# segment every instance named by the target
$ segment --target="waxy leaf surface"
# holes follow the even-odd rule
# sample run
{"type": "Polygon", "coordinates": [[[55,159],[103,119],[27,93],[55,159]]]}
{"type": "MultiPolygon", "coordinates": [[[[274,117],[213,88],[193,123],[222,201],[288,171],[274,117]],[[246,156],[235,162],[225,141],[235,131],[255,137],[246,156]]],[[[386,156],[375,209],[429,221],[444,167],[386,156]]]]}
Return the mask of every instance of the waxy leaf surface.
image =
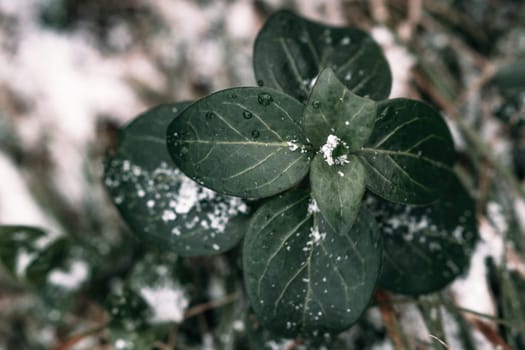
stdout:
{"type": "Polygon", "coordinates": [[[326,142],[328,135],[335,135],[345,142],[349,151],[355,151],[365,144],[372,132],[376,115],[376,103],[372,100],[355,95],[342,84],[331,69],[325,69],[318,78],[312,90],[305,109],[304,126],[306,135],[314,148],[318,149],[326,142]]]}
{"type": "Polygon", "coordinates": [[[278,91],[265,88],[234,88],[215,93],[196,102],[189,107],[171,123],[168,132],[168,145],[171,156],[182,171],[191,178],[217,192],[247,198],[258,198],[267,197],[283,191],[297,184],[308,172],[311,154],[306,148],[306,141],[302,129],[302,120],[303,106],[296,100],[278,91]]]}
{"type": "Polygon", "coordinates": [[[172,163],[166,147],[166,130],[170,122],[180,114],[190,103],[176,103],[157,107],[141,115],[120,131],[118,148],[115,153],[106,156],[104,172],[104,183],[114,203],[133,232],[146,241],[165,249],[174,251],[184,256],[206,255],[219,253],[230,249],[242,238],[247,220],[248,206],[238,198],[221,195],[201,186],[186,176],[172,163]]]}
{"type": "Polygon", "coordinates": [[[375,196],[371,196],[365,201],[376,218],[383,236],[384,252],[382,272],[378,283],[381,287],[397,293],[414,295],[434,292],[443,288],[459,275],[466,270],[473,248],[478,236],[476,223],[474,202],[458,180],[454,177],[444,197],[438,202],[430,206],[420,206],[416,207],[387,202],[375,196]]]}
{"type": "Polygon", "coordinates": [[[356,156],[350,155],[346,164],[329,166],[321,155],[316,155],[312,162],[310,177],[312,192],[313,197],[316,201],[321,213],[330,226],[337,232],[342,234],[348,232],[352,226],[358,214],[361,203],[365,190],[365,172],[364,167],[361,162],[356,156]]]}
{"type": "Polygon", "coordinates": [[[376,194],[390,201],[409,204],[428,204],[438,199],[447,187],[452,176],[451,167],[456,159],[452,138],[445,122],[437,111],[422,102],[405,99],[394,99],[379,103],[374,129],[366,145],[357,152],[365,167],[366,171],[367,187],[376,194]]]}
{"type": "Polygon", "coordinates": [[[259,83],[285,92],[297,98],[302,102],[306,101],[317,75],[325,68],[329,67],[333,69],[338,77],[351,91],[360,96],[367,96],[375,100],[380,100],[388,97],[391,87],[391,73],[387,62],[379,46],[370,35],[358,29],[330,26],[309,20],[284,10],[275,13],[267,21],[259,33],[254,46],[254,68],[256,77],[259,83]]]}
{"type": "Polygon", "coordinates": [[[309,192],[287,192],[271,200],[258,209],[254,216],[245,239],[243,253],[244,274],[247,293],[254,309],[264,326],[282,335],[312,337],[323,336],[324,333],[336,333],[346,329],[355,323],[367,306],[372,294],[379,271],[382,251],[380,238],[374,220],[366,210],[361,211],[351,231],[341,234],[332,230],[319,213],[312,208],[309,192]]]}

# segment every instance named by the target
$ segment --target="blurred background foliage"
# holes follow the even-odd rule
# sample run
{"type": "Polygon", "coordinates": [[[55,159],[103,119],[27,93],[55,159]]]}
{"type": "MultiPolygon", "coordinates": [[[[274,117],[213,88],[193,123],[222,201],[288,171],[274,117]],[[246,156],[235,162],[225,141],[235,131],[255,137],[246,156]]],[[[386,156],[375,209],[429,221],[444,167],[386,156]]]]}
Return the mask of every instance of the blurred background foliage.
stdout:
{"type": "Polygon", "coordinates": [[[298,349],[303,348],[360,349],[525,349],[525,2],[518,0],[252,0],[0,0],[0,225],[28,225],[43,229],[14,226],[3,227],[0,231],[0,349],[298,349]],[[279,8],[288,8],[311,18],[336,25],[357,26],[370,31],[384,48],[395,76],[392,97],[409,97],[425,100],[443,111],[454,135],[459,157],[457,170],[476,200],[478,225],[482,239],[472,258],[470,272],[441,293],[411,299],[378,291],[374,303],[358,325],[323,344],[304,344],[298,340],[277,338],[260,328],[243,294],[238,248],[217,257],[183,258],[150,250],[130,234],[104,192],[100,181],[102,159],[106,149],[114,146],[117,129],[147,108],[162,103],[194,99],[225,87],[255,84],[250,60],[254,37],[267,16],[279,8]],[[177,319],[157,324],[146,321],[151,317],[141,289],[150,285],[170,285],[181,294],[177,319]]]}

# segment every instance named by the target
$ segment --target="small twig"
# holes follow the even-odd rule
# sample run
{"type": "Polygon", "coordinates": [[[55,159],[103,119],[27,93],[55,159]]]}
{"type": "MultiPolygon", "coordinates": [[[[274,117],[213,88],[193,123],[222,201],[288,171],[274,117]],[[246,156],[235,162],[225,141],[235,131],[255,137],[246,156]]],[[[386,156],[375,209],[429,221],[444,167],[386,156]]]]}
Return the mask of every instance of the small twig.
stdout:
{"type": "Polygon", "coordinates": [[[295,339],[292,344],[291,344],[285,349],[288,350],[293,350],[297,348],[297,347],[303,343],[304,342],[300,339],[295,339]]]}
{"type": "Polygon", "coordinates": [[[421,20],[422,14],[422,0],[408,0],[408,16],[407,20],[400,24],[398,31],[400,36],[405,42],[409,42],[413,37],[414,32],[416,27],[417,27],[421,20]]]}
{"type": "MultiPolygon", "coordinates": [[[[513,323],[507,320],[499,318],[495,316],[483,313],[473,310],[459,306],[453,303],[440,301],[438,302],[423,300],[416,299],[408,297],[403,298],[396,298],[389,301],[392,305],[411,304],[429,304],[433,306],[439,306],[452,307],[461,312],[468,313],[479,317],[484,318],[501,325],[510,328],[525,331],[525,329],[521,329],[520,327],[516,327],[513,323]]],[[[380,308],[382,304],[376,299],[380,308]]]]}
{"type": "Polygon", "coordinates": [[[55,346],[52,350],[67,350],[69,349],[84,339],[88,337],[96,334],[102,331],[108,326],[108,322],[105,323],[100,325],[94,328],[78,334],[73,336],[69,338],[64,342],[55,346]]]}
{"type": "Polygon", "coordinates": [[[374,20],[379,23],[385,23],[389,20],[390,16],[388,8],[385,3],[385,0],[371,0],[369,4],[370,11],[374,20]]]}
{"type": "Polygon", "coordinates": [[[375,299],[380,309],[387,332],[396,350],[404,350],[408,349],[404,340],[402,336],[402,332],[400,328],[395,315],[395,311],[391,302],[390,296],[385,292],[377,290],[375,294],[375,299]]]}
{"type": "Polygon", "coordinates": [[[431,334],[429,334],[429,337],[435,340],[446,349],[449,350],[451,350],[450,346],[444,341],[438,337],[435,336],[431,334]]]}
{"type": "Polygon", "coordinates": [[[215,300],[209,302],[196,305],[186,310],[184,314],[184,320],[195,316],[203,313],[211,309],[217,308],[235,301],[240,297],[240,293],[233,293],[228,295],[221,299],[215,300]]]}

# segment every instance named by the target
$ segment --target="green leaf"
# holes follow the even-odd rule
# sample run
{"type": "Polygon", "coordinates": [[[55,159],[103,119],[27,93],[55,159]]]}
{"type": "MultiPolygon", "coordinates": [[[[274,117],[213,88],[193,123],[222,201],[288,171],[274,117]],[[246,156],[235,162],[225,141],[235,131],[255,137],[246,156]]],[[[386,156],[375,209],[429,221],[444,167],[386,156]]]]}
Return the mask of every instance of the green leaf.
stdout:
{"type": "Polygon", "coordinates": [[[474,203],[459,181],[454,177],[444,197],[438,202],[430,206],[420,207],[408,206],[387,202],[377,197],[371,196],[367,198],[366,202],[374,215],[383,234],[384,254],[382,272],[378,283],[383,288],[399,293],[414,295],[433,292],[442,289],[467,268],[473,248],[478,237],[474,203]]]}
{"type": "Polygon", "coordinates": [[[365,171],[363,166],[359,159],[353,155],[349,155],[347,164],[330,166],[326,162],[321,155],[316,155],[312,162],[310,177],[310,181],[313,195],[324,218],[336,232],[345,233],[349,231],[353,224],[358,214],[361,203],[365,190],[365,171]]]}
{"type": "Polygon", "coordinates": [[[165,339],[174,323],[179,323],[183,320],[184,312],[189,304],[189,300],[185,284],[178,278],[184,270],[181,266],[181,260],[174,254],[158,254],[148,253],[137,262],[125,280],[114,284],[117,288],[113,288],[105,302],[105,308],[111,316],[110,329],[113,344],[116,349],[135,349],[139,350],[152,348],[154,344],[165,339]]]}
{"type": "Polygon", "coordinates": [[[74,245],[70,239],[54,233],[49,233],[35,227],[23,226],[0,226],[0,260],[14,279],[30,289],[34,289],[40,299],[45,304],[54,308],[56,312],[70,308],[77,292],[84,286],[91,276],[91,262],[85,247],[74,245]]]}
{"type": "Polygon", "coordinates": [[[391,201],[409,204],[428,204],[438,199],[447,187],[452,174],[451,167],[455,160],[455,153],[452,139],[446,124],[438,112],[429,106],[421,102],[405,99],[394,99],[378,103],[378,112],[373,132],[367,144],[357,153],[365,166],[367,186],[371,191],[384,198],[391,201]]]}
{"type": "Polygon", "coordinates": [[[359,97],[348,90],[339,80],[331,69],[328,68],[322,71],[313,88],[307,103],[304,114],[304,127],[306,136],[315,148],[320,148],[326,141],[328,136],[332,134],[337,136],[346,143],[349,151],[355,151],[365,144],[372,132],[376,115],[376,103],[370,99],[359,97]]]}
{"type": "Polygon", "coordinates": [[[367,96],[375,100],[380,100],[388,97],[391,87],[391,74],[389,66],[379,46],[370,35],[356,28],[338,27],[329,26],[309,20],[284,10],[276,12],[267,21],[259,33],[254,46],[254,67],[256,79],[260,85],[276,88],[289,94],[304,102],[308,95],[317,75],[325,68],[330,67],[335,71],[338,78],[354,93],[361,96],[367,96]]]}
{"type": "Polygon", "coordinates": [[[26,270],[29,265],[36,257],[45,244],[47,233],[39,228],[27,226],[4,225],[0,227],[0,260],[9,273],[14,277],[18,279],[23,278],[26,270]]]}
{"type": "Polygon", "coordinates": [[[306,148],[306,142],[301,125],[303,106],[296,100],[280,92],[265,88],[235,88],[218,92],[202,99],[188,107],[181,115],[170,124],[168,132],[168,148],[175,162],[186,175],[217,192],[247,198],[259,198],[271,196],[290,188],[296,184],[307,174],[310,161],[310,154],[306,148]]]}
{"type": "Polygon", "coordinates": [[[36,286],[41,287],[47,284],[53,284],[53,279],[50,279],[49,273],[56,268],[61,268],[69,262],[72,254],[70,250],[71,246],[69,240],[65,238],[61,238],[56,234],[49,233],[39,228],[27,226],[14,226],[0,226],[0,260],[14,278],[20,281],[29,283],[36,286]]]}
{"type": "Polygon", "coordinates": [[[106,157],[104,171],[104,183],[120,213],[133,232],[146,241],[165,249],[174,251],[182,256],[208,255],[223,252],[233,247],[242,238],[247,220],[248,206],[238,198],[220,195],[199,185],[184,175],[172,164],[165,142],[166,129],[171,121],[181,113],[190,103],[177,103],[157,107],[141,115],[121,130],[117,152],[106,157]]]}
{"type": "Polygon", "coordinates": [[[289,192],[273,199],[261,206],[254,216],[245,239],[243,253],[244,274],[247,293],[254,309],[263,325],[281,335],[292,336],[316,337],[345,330],[355,322],[366,308],[374,288],[379,271],[382,251],[380,237],[373,219],[365,209],[361,211],[351,231],[340,234],[333,231],[318,212],[309,207],[309,194],[305,192],[289,192]]]}

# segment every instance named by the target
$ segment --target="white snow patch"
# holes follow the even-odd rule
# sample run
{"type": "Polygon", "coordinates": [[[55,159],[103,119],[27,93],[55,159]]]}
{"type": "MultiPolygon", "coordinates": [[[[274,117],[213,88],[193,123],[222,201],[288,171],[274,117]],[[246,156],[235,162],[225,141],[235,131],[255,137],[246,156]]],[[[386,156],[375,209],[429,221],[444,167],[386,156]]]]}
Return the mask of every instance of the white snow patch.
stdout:
{"type": "Polygon", "coordinates": [[[317,226],[310,228],[310,234],[313,240],[313,243],[316,243],[323,239],[325,239],[326,235],[326,233],[320,233],[318,228],[317,226]]]}
{"type": "Polygon", "coordinates": [[[372,346],[372,350],[394,350],[394,348],[392,342],[388,339],[386,339],[381,342],[382,343],[375,344],[372,346]]]}
{"type": "Polygon", "coordinates": [[[211,300],[217,300],[225,297],[226,293],[225,285],[223,280],[216,277],[211,277],[209,284],[207,293],[211,300]]]}
{"type": "Polygon", "coordinates": [[[376,41],[380,44],[384,51],[385,56],[390,66],[392,73],[392,88],[389,98],[402,97],[408,97],[409,88],[412,74],[411,71],[415,63],[415,59],[408,51],[405,47],[396,43],[395,37],[391,31],[385,27],[380,26],[372,28],[371,34],[376,41]]]}
{"type": "Polygon", "coordinates": [[[13,223],[46,228],[54,232],[58,232],[58,225],[48,217],[42,209],[34,200],[27,185],[24,180],[24,176],[4,153],[0,151],[0,173],[2,181],[0,181],[0,223],[13,223]]]}
{"type": "Polygon", "coordinates": [[[174,322],[181,322],[184,317],[184,313],[189,304],[189,300],[187,297],[183,288],[173,284],[166,284],[161,286],[151,287],[144,287],[140,289],[139,293],[145,300],[153,311],[153,315],[149,321],[153,323],[174,322]]]}
{"type": "Polygon", "coordinates": [[[48,283],[72,290],[76,289],[88,278],[89,274],[89,268],[86,262],[78,260],[72,262],[69,271],[58,270],[54,270],[47,276],[48,283]]]}
{"type": "Polygon", "coordinates": [[[282,339],[278,341],[276,340],[271,340],[266,342],[264,347],[270,350],[284,350],[288,349],[294,344],[294,340],[292,339],[282,339]]]}
{"type": "Polygon", "coordinates": [[[236,39],[251,39],[254,34],[256,27],[257,20],[254,11],[254,9],[250,2],[246,1],[241,1],[239,2],[235,2],[229,6],[227,10],[228,16],[225,17],[227,31],[230,36],[236,39]]]}
{"type": "Polygon", "coordinates": [[[507,221],[504,215],[502,206],[495,202],[491,201],[487,205],[488,216],[491,222],[495,227],[498,231],[499,234],[505,234],[508,229],[507,221]]]}
{"type": "Polygon", "coordinates": [[[16,260],[15,267],[15,272],[16,276],[20,278],[25,276],[25,272],[30,263],[34,260],[37,254],[35,253],[28,253],[28,252],[24,250],[20,250],[18,253],[16,260]]]}
{"type": "Polygon", "coordinates": [[[348,148],[345,142],[340,140],[340,138],[332,134],[327,137],[326,143],[321,147],[320,151],[324,159],[329,166],[337,165],[341,165],[349,163],[347,154],[345,154],[335,157],[334,157],[333,153],[338,146],[342,146],[348,148]]]}
{"type": "Polygon", "coordinates": [[[488,270],[485,262],[488,257],[493,258],[496,264],[500,264],[504,253],[504,245],[502,237],[494,227],[486,220],[482,220],[479,226],[480,240],[477,244],[472,256],[469,270],[466,276],[455,280],[451,287],[452,292],[455,294],[458,305],[475,311],[491,315],[495,315],[496,310],[490,290],[487,279],[488,270]]]}
{"type": "Polygon", "coordinates": [[[309,202],[308,209],[308,214],[311,214],[315,213],[320,212],[320,210],[316,201],[314,198],[311,198],[309,202]]]}
{"type": "Polygon", "coordinates": [[[234,330],[238,332],[243,332],[245,329],[245,325],[243,321],[241,320],[235,320],[232,325],[234,330]]]}
{"type": "Polygon", "coordinates": [[[290,151],[295,151],[299,148],[298,144],[294,141],[288,141],[287,143],[290,151]]]}
{"type": "Polygon", "coordinates": [[[165,222],[172,221],[176,219],[176,214],[171,210],[168,209],[163,211],[162,220],[165,222]]]}
{"type": "Polygon", "coordinates": [[[114,344],[115,348],[115,349],[119,350],[124,349],[128,346],[128,342],[126,340],[122,339],[117,339],[114,344]]]}

